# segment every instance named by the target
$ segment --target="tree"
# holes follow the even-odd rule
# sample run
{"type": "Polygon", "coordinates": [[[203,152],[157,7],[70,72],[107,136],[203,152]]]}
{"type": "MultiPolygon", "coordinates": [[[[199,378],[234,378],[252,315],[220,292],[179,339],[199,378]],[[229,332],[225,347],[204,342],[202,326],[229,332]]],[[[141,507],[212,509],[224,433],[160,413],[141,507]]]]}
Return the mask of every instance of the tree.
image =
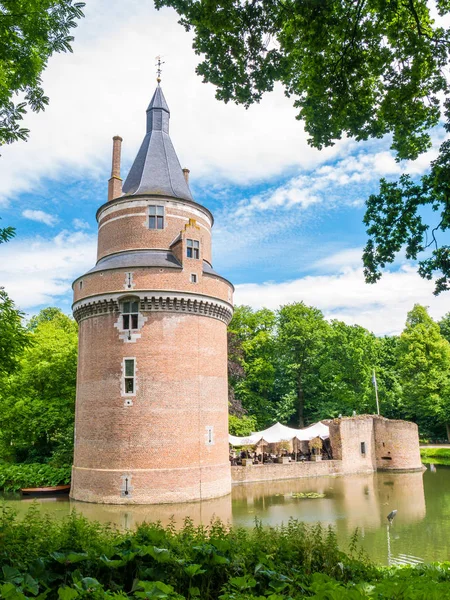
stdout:
{"type": "Polygon", "coordinates": [[[45,323],[49,323],[62,329],[69,332],[73,331],[74,323],[72,319],[67,317],[58,307],[48,307],[43,309],[36,315],[31,318],[28,324],[28,330],[34,332],[38,329],[39,326],[45,323]]]}
{"type": "MultiPolygon", "coordinates": [[[[364,219],[369,237],[363,255],[364,269],[366,281],[373,283],[380,279],[382,271],[387,263],[393,263],[398,253],[405,247],[407,258],[415,260],[421,255],[425,257],[419,261],[419,274],[427,280],[437,276],[434,295],[450,289],[450,246],[439,242],[438,233],[447,231],[450,226],[450,139],[441,145],[439,157],[431,163],[430,173],[423,176],[419,182],[415,182],[409,175],[405,174],[400,177],[399,182],[389,182],[381,180],[379,193],[370,196],[367,202],[367,209],[364,219]],[[425,223],[424,207],[430,207],[438,216],[432,225],[425,223]]],[[[450,101],[446,102],[447,121],[445,128],[450,133],[450,101]]]]}
{"type": "MultiPolygon", "coordinates": [[[[275,333],[275,314],[268,309],[262,309],[254,312],[249,306],[235,307],[234,315],[229,327],[229,334],[234,342],[229,350],[229,354],[240,367],[239,376],[234,375],[230,380],[230,384],[233,388],[235,397],[245,411],[255,417],[259,427],[264,427],[269,421],[273,420],[276,410],[273,405],[276,364],[274,339],[275,333]],[[235,349],[239,347],[239,352],[235,349]]],[[[235,373],[239,372],[235,366],[235,373]]]]}
{"type": "Polygon", "coordinates": [[[428,434],[438,432],[438,428],[446,426],[448,436],[450,441],[450,344],[441,336],[439,326],[429,315],[426,308],[416,304],[408,314],[405,328],[400,337],[397,350],[398,369],[403,391],[403,398],[410,416],[418,422],[420,428],[428,434]]]}
{"type": "Polygon", "coordinates": [[[0,377],[10,373],[16,368],[23,350],[30,343],[30,338],[22,322],[23,317],[23,313],[16,309],[14,303],[9,297],[4,288],[0,288],[0,377]]]}
{"type": "Polygon", "coordinates": [[[312,397],[311,386],[315,385],[318,379],[317,362],[324,344],[326,333],[329,326],[320,310],[306,305],[302,302],[285,305],[278,312],[278,340],[279,354],[283,363],[284,372],[286,379],[290,384],[291,394],[295,394],[297,419],[298,427],[303,428],[306,422],[305,409],[308,399],[312,397]]]}
{"type": "Polygon", "coordinates": [[[4,243],[10,240],[15,234],[15,228],[11,227],[8,227],[4,228],[0,228],[0,244],[4,243]]]}
{"type": "Polygon", "coordinates": [[[77,359],[77,324],[58,309],[52,309],[54,317],[49,321],[47,311],[43,311],[43,318],[37,317],[38,322],[30,335],[33,342],[23,353],[16,371],[2,385],[0,393],[0,451],[3,456],[10,456],[19,462],[38,462],[50,460],[69,463],[73,444],[73,431],[77,359]]]}
{"type": "Polygon", "coordinates": [[[71,44],[74,38],[68,34],[76,25],[76,20],[84,16],[82,10],[84,3],[71,0],[2,0],[0,7],[0,145],[11,143],[20,139],[26,140],[30,131],[19,126],[28,108],[35,112],[42,111],[49,101],[42,87],[41,74],[46,67],[48,60],[53,53],[72,51],[71,44]],[[19,94],[21,99],[18,103],[13,98],[19,94]]]}
{"type": "Polygon", "coordinates": [[[400,419],[406,419],[410,418],[409,412],[403,401],[403,395],[397,361],[399,340],[399,336],[387,336],[376,339],[376,352],[377,356],[375,368],[380,408],[381,414],[387,418],[400,419]]]}
{"type": "Polygon", "coordinates": [[[371,380],[373,369],[376,363],[376,348],[377,342],[374,335],[359,325],[348,325],[335,319],[327,330],[323,349],[317,363],[317,389],[315,393],[315,405],[311,409],[314,415],[314,420],[337,417],[340,413],[350,416],[355,409],[359,414],[366,413],[376,413],[376,404],[371,380]]]}
{"type": "MultiPolygon", "coordinates": [[[[450,130],[450,101],[441,102],[450,89],[446,75],[450,53],[450,31],[436,25],[431,16],[432,10],[443,16],[450,12],[449,0],[390,2],[383,0],[324,0],[320,2],[289,0],[245,0],[241,2],[222,0],[212,3],[207,0],[155,0],[156,7],[171,6],[177,11],[185,28],[194,32],[194,51],[203,57],[196,72],[217,87],[216,97],[226,102],[231,100],[249,106],[280,82],[299,110],[297,118],[304,121],[310,144],[319,149],[331,145],[344,134],[360,140],[392,134],[392,146],[399,159],[414,159],[431,146],[430,130],[444,115],[447,120],[446,129],[450,130]]],[[[448,289],[450,278],[450,247],[437,243],[437,231],[447,231],[450,220],[450,141],[441,146],[439,158],[431,164],[431,172],[417,184],[406,174],[394,185],[382,180],[379,194],[370,197],[365,218],[369,239],[363,255],[366,280],[372,283],[378,280],[383,269],[405,244],[408,258],[415,259],[431,246],[431,256],[426,253],[419,265],[419,275],[430,279],[438,273],[435,293],[448,289]],[[426,223],[421,215],[422,206],[429,206],[440,214],[435,223],[426,223]]]]}
{"type": "Polygon", "coordinates": [[[449,342],[450,342],[450,312],[447,312],[438,323],[440,330],[441,335],[449,342]]]}
{"type": "MultiPolygon", "coordinates": [[[[294,96],[299,118],[303,119],[312,144],[319,148],[330,145],[344,133],[362,140],[393,132],[393,146],[401,158],[413,158],[430,145],[427,128],[437,124],[439,117],[439,92],[448,90],[443,71],[449,58],[449,33],[434,24],[426,0],[413,0],[403,3],[374,0],[306,2],[291,0],[248,0],[241,2],[222,0],[212,3],[205,0],[155,0],[156,7],[173,6],[181,17],[181,24],[188,30],[194,30],[194,51],[204,57],[196,71],[207,81],[217,86],[217,98],[226,101],[233,100],[247,106],[259,100],[264,92],[272,90],[275,82],[281,82],[288,95],[294,96]]],[[[448,0],[437,0],[436,6],[440,15],[449,11],[448,0]]]]}
{"type": "Polygon", "coordinates": [[[252,416],[244,415],[240,417],[233,415],[229,415],[229,433],[236,436],[240,437],[249,436],[252,432],[256,431],[257,425],[256,418],[252,416]]]}

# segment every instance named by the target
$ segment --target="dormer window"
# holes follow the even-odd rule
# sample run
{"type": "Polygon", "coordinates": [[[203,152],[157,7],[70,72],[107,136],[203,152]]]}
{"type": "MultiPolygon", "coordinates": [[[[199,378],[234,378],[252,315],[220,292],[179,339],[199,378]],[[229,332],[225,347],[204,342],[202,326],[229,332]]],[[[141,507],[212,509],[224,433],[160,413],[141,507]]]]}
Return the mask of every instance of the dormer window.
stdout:
{"type": "Polygon", "coordinates": [[[138,328],[139,302],[137,301],[130,300],[122,302],[122,328],[125,330],[139,329],[138,328]]]}
{"type": "Polygon", "coordinates": [[[160,230],[164,229],[164,206],[156,205],[150,205],[149,208],[149,229],[156,229],[160,230]]]}
{"type": "Polygon", "coordinates": [[[190,239],[187,239],[187,257],[190,258],[198,259],[200,258],[199,249],[199,241],[190,239]]]}

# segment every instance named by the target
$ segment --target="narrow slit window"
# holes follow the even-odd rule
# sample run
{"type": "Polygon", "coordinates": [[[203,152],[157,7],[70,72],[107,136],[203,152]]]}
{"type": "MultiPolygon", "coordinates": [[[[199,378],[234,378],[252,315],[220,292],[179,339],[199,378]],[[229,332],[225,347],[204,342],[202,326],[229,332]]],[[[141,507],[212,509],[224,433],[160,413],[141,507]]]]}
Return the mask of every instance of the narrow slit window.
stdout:
{"type": "Polygon", "coordinates": [[[197,275],[195,274],[191,274],[191,283],[197,283],[197,275]]]}
{"type": "Polygon", "coordinates": [[[361,454],[364,455],[366,454],[366,446],[365,442],[361,442],[361,454]]]}
{"type": "Polygon", "coordinates": [[[122,305],[122,319],[123,321],[122,325],[124,330],[138,329],[139,304],[138,301],[125,301],[122,305]]]}
{"type": "Polygon", "coordinates": [[[160,230],[164,229],[164,206],[151,205],[153,206],[149,206],[149,229],[156,229],[160,230]]]}
{"type": "Polygon", "coordinates": [[[187,257],[190,258],[199,259],[200,255],[199,254],[199,246],[200,244],[198,240],[187,239],[187,257]]]}
{"type": "Polygon", "coordinates": [[[124,359],[124,386],[125,394],[135,394],[135,359],[124,359]]]}
{"type": "Polygon", "coordinates": [[[206,426],[205,443],[209,446],[214,445],[214,427],[212,426],[206,426]]]}

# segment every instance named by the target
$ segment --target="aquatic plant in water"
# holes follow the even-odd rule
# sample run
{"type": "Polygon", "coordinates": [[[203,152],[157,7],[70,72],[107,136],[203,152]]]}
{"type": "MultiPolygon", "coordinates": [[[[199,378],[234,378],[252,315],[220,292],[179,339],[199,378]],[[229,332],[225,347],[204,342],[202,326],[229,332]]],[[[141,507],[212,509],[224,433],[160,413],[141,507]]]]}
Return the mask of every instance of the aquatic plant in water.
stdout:
{"type": "Polygon", "coordinates": [[[311,492],[299,492],[297,493],[293,493],[290,495],[294,498],[303,499],[315,499],[327,497],[325,493],[311,492]]]}

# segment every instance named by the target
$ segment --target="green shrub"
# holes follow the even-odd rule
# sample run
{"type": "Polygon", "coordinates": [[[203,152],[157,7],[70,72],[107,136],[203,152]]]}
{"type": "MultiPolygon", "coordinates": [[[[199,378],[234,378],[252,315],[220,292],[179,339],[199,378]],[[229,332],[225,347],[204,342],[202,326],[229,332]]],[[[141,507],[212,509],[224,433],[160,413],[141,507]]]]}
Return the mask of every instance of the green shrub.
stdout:
{"type": "Polygon", "coordinates": [[[432,463],[437,464],[450,465],[450,447],[448,448],[421,448],[420,450],[421,458],[424,463],[432,463]]]}
{"type": "Polygon", "coordinates": [[[450,600],[450,564],[395,568],[377,567],[357,551],[358,541],[356,532],[351,540],[347,554],[339,550],[334,529],[311,526],[292,520],[287,525],[274,528],[262,527],[258,521],[253,529],[231,528],[216,520],[208,526],[195,527],[189,518],[179,532],[173,525],[143,524],[133,532],[122,532],[88,520],[74,513],[61,522],[40,515],[37,506],[33,506],[21,522],[7,506],[0,510],[0,597],[9,600],[22,600],[33,597],[51,600],[104,599],[136,599],[157,598],[173,600],[292,600],[311,598],[318,600],[386,599],[397,598],[404,600],[450,600]]]}
{"type": "Polygon", "coordinates": [[[71,475],[71,466],[55,468],[45,464],[0,464],[0,490],[7,491],[16,491],[22,488],[33,487],[40,487],[62,485],[70,483],[71,475]]]}

